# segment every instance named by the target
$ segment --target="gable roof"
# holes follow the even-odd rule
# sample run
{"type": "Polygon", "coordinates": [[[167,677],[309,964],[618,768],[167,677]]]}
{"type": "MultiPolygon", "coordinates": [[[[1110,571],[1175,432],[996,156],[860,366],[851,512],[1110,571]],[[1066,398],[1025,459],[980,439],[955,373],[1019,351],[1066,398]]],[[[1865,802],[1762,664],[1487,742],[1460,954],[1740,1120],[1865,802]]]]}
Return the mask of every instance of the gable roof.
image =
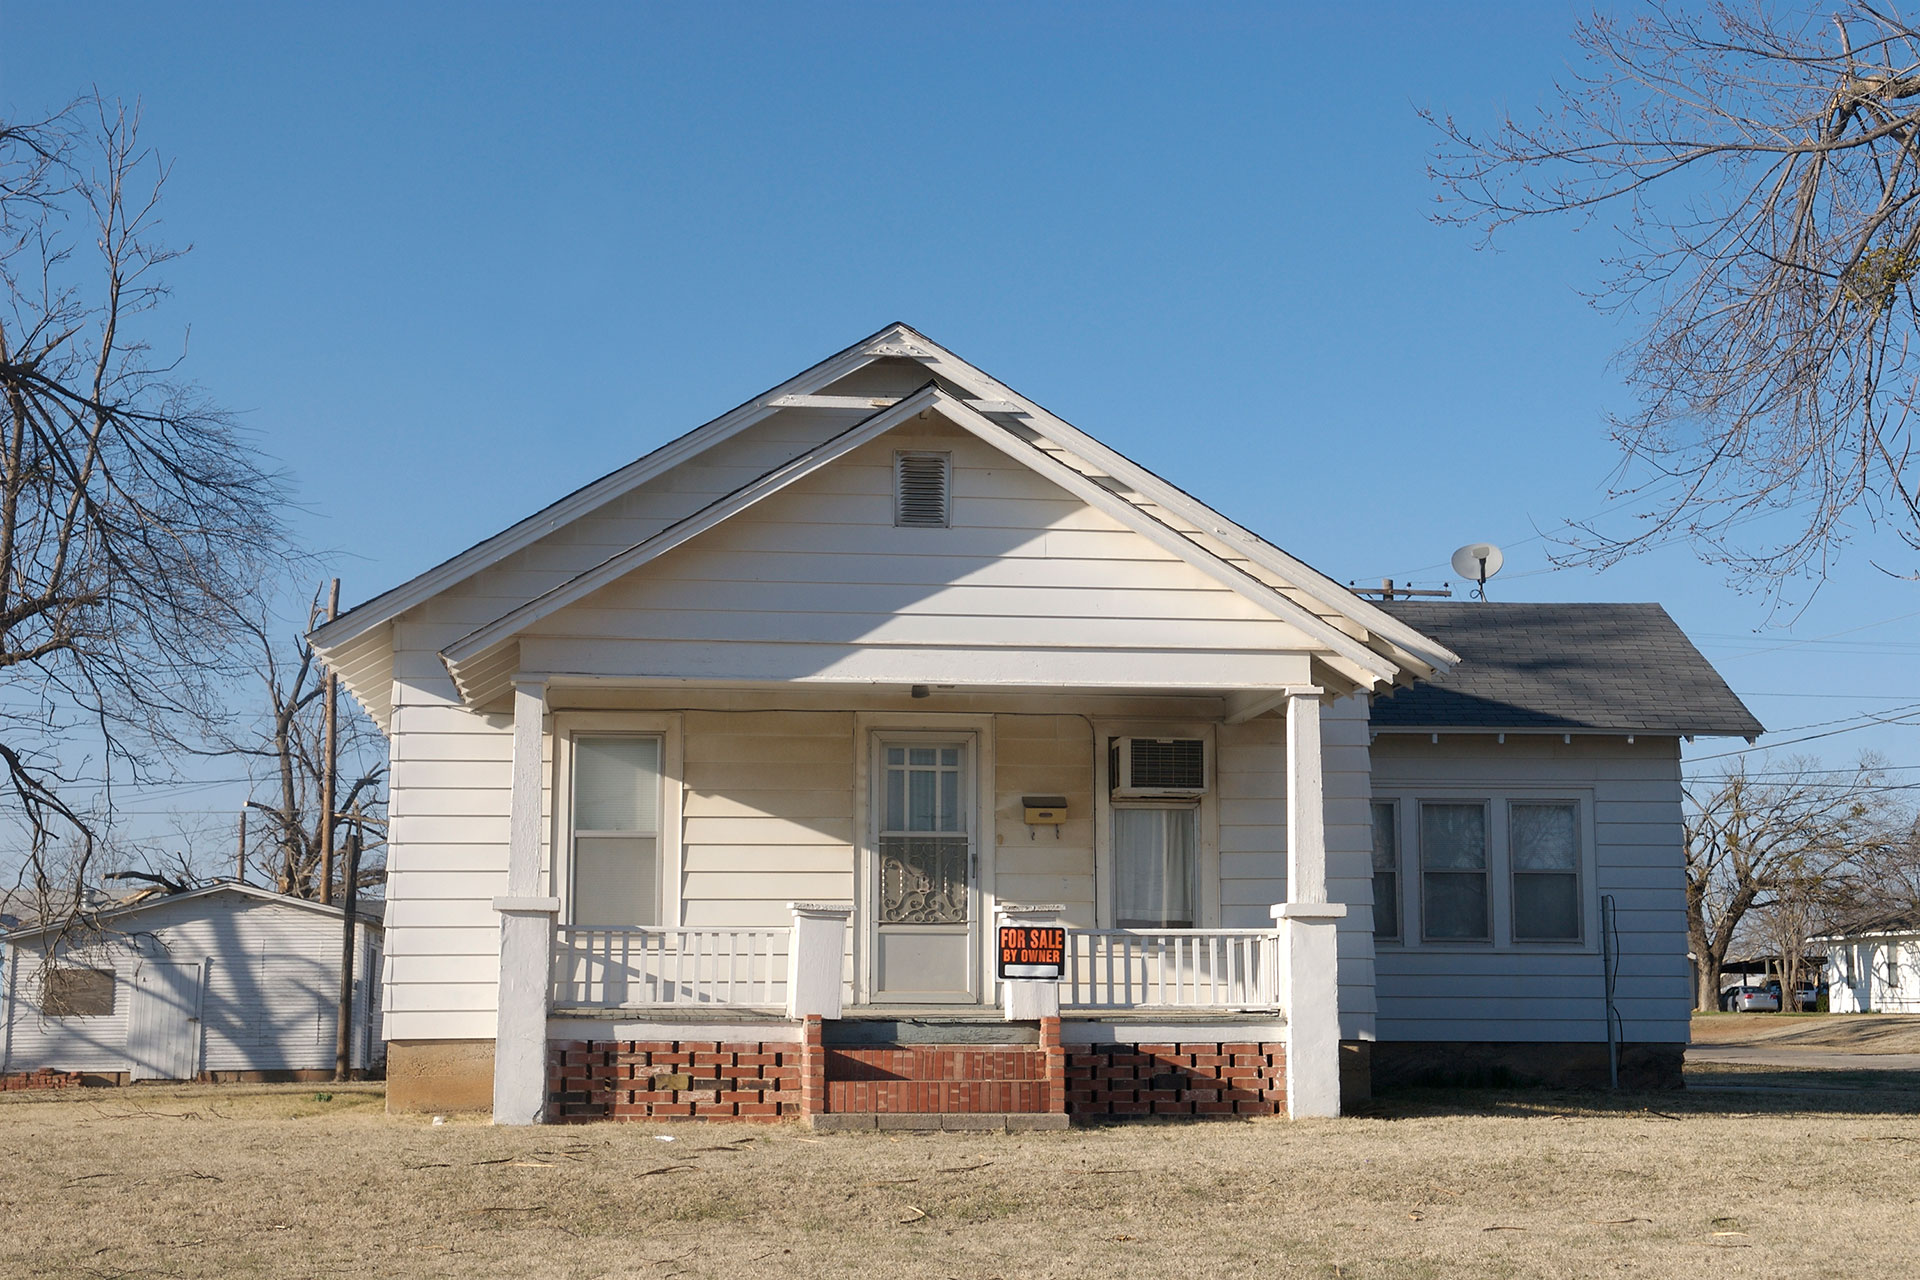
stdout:
{"type": "MultiPolygon", "coordinates": [[[[938,392],[943,414],[1036,469],[1051,460],[1050,478],[1081,493],[1088,484],[1106,492],[1102,506],[1117,500],[1158,526],[1266,595],[1262,603],[1293,602],[1280,616],[1319,615],[1310,632],[1350,666],[1349,676],[1359,685],[1414,678],[1448,667],[1457,659],[1451,651],[1045,410],[905,325],[896,323],[428,571],[318,628],[309,637],[317,652],[384,728],[390,694],[393,620],[415,606],[787,407],[896,408],[902,397],[837,397],[818,393],[876,360],[915,360],[928,370],[933,382],[915,395],[938,392]],[[1252,569],[1229,563],[1245,559],[1252,569]]],[[[445,655],[456,679],[491,689],[511,673],[496,642],[526,623],[579,583],[618,561],[629,570],[665,548],[655,541],[671,529],[629,549],[456,642],[445,655]],[[483,669],[466,666],[484,651],[493,659],[483,669]]],[[[818,467],[814,456],[834,442],[801,453],[674,527],[725,518],[723,505],[738,499],[743,507],[818,467]]],[[[875,414],[851,430],[869,429],[881,415],[875,414]]]]}
{"type": "Polygon", "coordinates": [[[931,382],[918,391],[702,509],[447,646],[441,653],[464,699],[476,705],[506,693],[511,666],[498,651],[525,628],[592,593],[929,409],[1038,473],[1308,635],[1350,665],[1361,678],[1390,683],[1398,671],[1394,663],[1308,609],[1226,561],[992,421],[931,382]]]}
{"type": "MultiPolygon", "coordinates": [[[[345,908],[281,894],[256,886],[235,881],[221,881],[181,893],[142,895],[133,900],[118,902],[81,912],[79,918],[91,923],[121,918],[155,908],[206,899],[217,895],[232,894],[276,905],[315,912],[343,919],[345,908]]],[[[70,922],[70,916],[55,920],[25,924],[4,934],[6,941],[15,942],[58,930],[70,922]]],[[[356,916],[363,924],[377,928],[382,927],[382,915],[362,908],[356,909],[356,916]]]]}
{"type": "Polygon", "coordinates": [[[1658,604],[1525,604],[1478,602],[1395,602],[1382,606],[1462,655],[1454,669],[1374,701],[1370,720],[1375,729],[1437,730],[1455,728],[1757,737],[1764,728],[1658,604]]]}

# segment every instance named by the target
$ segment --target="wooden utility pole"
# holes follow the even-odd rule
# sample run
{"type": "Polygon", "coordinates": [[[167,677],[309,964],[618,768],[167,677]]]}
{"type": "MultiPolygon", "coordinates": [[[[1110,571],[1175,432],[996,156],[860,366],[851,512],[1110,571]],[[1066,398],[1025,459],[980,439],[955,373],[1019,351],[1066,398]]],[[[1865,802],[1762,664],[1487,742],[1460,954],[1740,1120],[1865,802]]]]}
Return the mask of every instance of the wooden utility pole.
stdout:
{"type": "Polygon", "coordinates": [[[236,880],[241,883],[246,882],[246,833],[247,819],[246,810],[241,808],[238,819],[238,833],[236,857],[236,880]]]}
{"type": "MultiPolygon", "coordinates": [[[[329,666],[325,680],[324,713],[323,775],[321,781],[321,807],[319,830],[322,860],[320,883],[320,901],[324,904],[332,903],[337,769],[337,677],[329,666]]],[[[338,617],[340,579],[332,578],[328,606],[328,621],[338,617]]]]}
{"type": "Polygon", "coordinates": [[[351,1078],[353,1037],[355,1029],[354,1006],[355,965],[357,952],[357,883],[363,838],[360,808],[357,801],[348,819],[342,892],[343,922],[341,964],[341,983],[338,1003],[335,1081],[344,1082],[351,1078]]]}

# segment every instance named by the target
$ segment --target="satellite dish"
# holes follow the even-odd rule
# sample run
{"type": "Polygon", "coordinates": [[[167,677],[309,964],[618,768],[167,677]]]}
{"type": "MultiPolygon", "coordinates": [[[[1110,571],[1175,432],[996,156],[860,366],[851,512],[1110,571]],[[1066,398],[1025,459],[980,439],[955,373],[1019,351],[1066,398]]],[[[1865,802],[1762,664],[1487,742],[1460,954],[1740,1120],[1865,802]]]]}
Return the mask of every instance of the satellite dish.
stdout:
{"type": "Polygon", "coordinates": [[[1488,543],[1477,543],[1464,546],[1456,550],[1451,557],[1451,564],[1455,571],[1463,577],[1478,582],[1477,593],[1481,599],[1485,598],[1484,588],[1487,580],[1498,573],[1504,562],[1504,556],[1498,547],[1488,543]]]}

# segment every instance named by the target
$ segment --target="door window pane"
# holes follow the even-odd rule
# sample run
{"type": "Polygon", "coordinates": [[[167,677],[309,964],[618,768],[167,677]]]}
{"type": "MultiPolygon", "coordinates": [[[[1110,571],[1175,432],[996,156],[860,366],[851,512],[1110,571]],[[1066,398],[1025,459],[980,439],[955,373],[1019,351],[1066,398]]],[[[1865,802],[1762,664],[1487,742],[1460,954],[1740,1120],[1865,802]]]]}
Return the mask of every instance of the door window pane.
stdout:
{"type": "Polygon", "coordinates": [[[1390,802],[1377,802],[1372,805],[1374,916],[1374,931],[1377,939],[1398,940],[1401,932],[1399,899],[1397,806],[1390,802]]]}
{"type": "Polygon", "coordinates": [[[1194,885],[1198,813],[1194,808],[1125,808],[1112,809],[1112,830],[1116,926],[1123,928],[1193,928],[1196,920],[1194,885]]]}
{"type": "Polygon", "coordinates": [[[887,747],[883,753],[884,790],[883,831],[894,833],[965,833],[968,829],[965,812],[967,792],[963,782],[964,747],[887,747]]]}
{"type": "Polygon", "coordinates": [[[1421,804],[1422,920],[1424,937],[1435,940],[1490,940],[1487,871],[1488,844],[1486,806],[1480,802],[1464,803],[1425,803],[1421,804]]]}
{"type": "Polygon", "coordinates": [[[878,843],[880,891],[878,922],[883,925],[964,925],[970,920],[971,846],[965,812],[967,789],[964,784],[965,746],[934,744],[883,747],[884,801],[878,843]]]}
{"type": "Polygon", "coordinates": [[[1514,803],[1509,806],[1509,841],[1513,880],[1513,938],[1528,941],[1578,941],[1581,935],[1580,860],[1578,805],[1569,803],[1514,803]]]}

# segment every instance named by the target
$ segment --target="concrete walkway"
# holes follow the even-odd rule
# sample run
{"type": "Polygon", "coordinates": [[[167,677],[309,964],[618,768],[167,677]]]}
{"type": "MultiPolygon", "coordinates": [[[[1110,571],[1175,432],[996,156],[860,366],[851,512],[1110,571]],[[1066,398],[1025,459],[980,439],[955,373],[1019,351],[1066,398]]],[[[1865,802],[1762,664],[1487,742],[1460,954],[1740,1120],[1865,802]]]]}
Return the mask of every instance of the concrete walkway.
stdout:
{"type": "Polygon", "coordinates": [[[1814,1070],[1920,1071],[1920,1053],[1855,1053],[1826,1050],[1768,1048],[1761,1045],[1713,1044],[1689,1046],[1685,1053],[1688,1061],[1775,1067],[1787,1069],[1814,1070]]]}

